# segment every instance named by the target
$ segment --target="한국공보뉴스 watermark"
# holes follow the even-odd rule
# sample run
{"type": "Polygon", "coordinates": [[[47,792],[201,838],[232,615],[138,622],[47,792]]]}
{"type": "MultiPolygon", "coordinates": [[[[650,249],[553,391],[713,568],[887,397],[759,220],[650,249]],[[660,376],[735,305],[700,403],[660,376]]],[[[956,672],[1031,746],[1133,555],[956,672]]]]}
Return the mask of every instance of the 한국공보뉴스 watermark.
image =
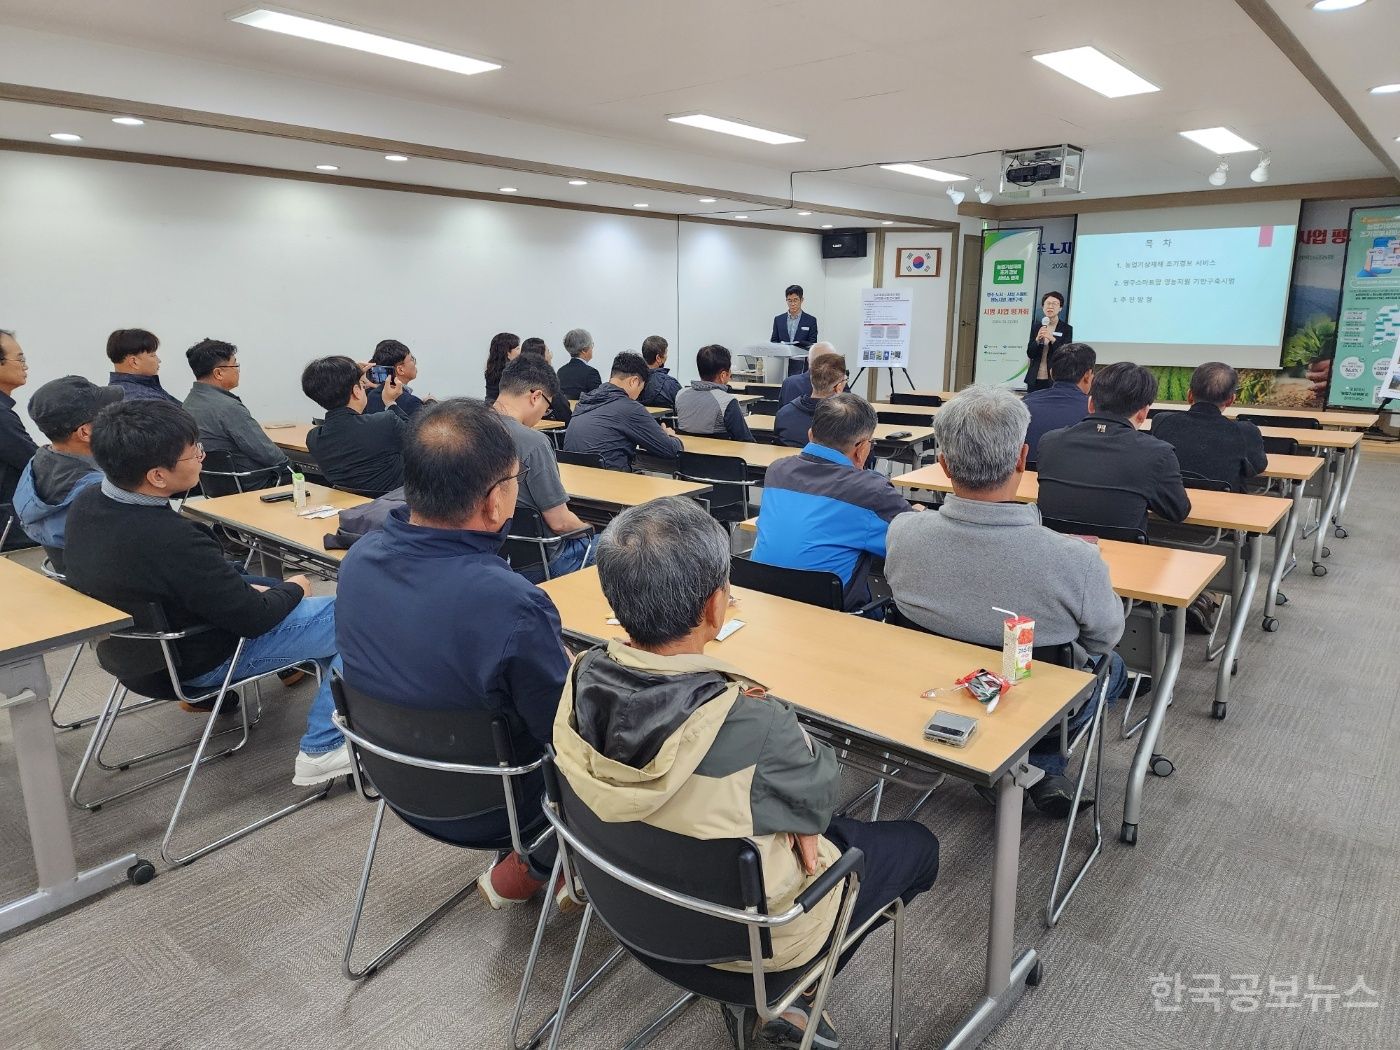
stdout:
{"type": "Polygon", "coordinates": [[[1219,1014],[1225,1008],[1238,1013],[1248,1013],[1276,1009],[1306,1010],[1311,1013],[1331,1013],[1334,1009],[1357,1008],[1379,1008],[1379,993],[1368,987],[1364,976],[1358,976],[1343,990],[1346,981],[1327,983],[1313,975],[1269,976],[1254,974],[1219,974],[1193,973],[1186,979],[1181,973],[1171,974],[1159,973],[1150,978],[1150,990],[1156,1012],[1179,1012],[1187,1005],[1207,1007],[1219,1014]]]}

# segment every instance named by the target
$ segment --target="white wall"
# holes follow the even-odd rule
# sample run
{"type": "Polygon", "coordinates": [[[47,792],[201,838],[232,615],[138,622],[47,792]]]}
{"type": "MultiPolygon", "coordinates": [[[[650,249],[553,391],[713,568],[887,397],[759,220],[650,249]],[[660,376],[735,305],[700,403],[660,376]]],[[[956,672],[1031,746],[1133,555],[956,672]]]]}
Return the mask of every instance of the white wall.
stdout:
{"type": "MultiPolygon", "coordinates": [[[[956,296],[956,277],[952,263],[953,232],[917,232],[913,233],[890,233],[885,236],[882,286],[910,292],[912,299],[911,329],[913,338],[908,371],[917,389],[937,390],[943,388],[944,362],[949,353],[947,323],[950,296],[956,296]],[[942,248],[941,274],[936,277],[897,277],[899,248],[942,248]]],[[[879,396],[883,398],[888,394],[891,372],[885,370],[880,372],[879,396]]],[[[908,389],[903,375],[898,375],[897,389],[908,389]]],[[[864,378],[858,392],[864,393],[864,378]]]]}
{"type": "Polygon", "coordinates": [[[312,357],[337,352],[365,359],[380,338],[398,338],[412,347],[421,362],[420,392],[480,395],[487,343],[499,329],[544,337],[562,364],[561,335],[574,325],[591,329],[599,349],[595,362],[605,374],[612,355],[656,332],[672,340],[674,369],[685,380],[694,376],[693,350],[710,341],[735,347],[765,339],[787,283],[804,283],[813,310],[826,323],[819,239],[813,236],[661,221],[64,157],[0,153],[0,327],[16,329],[32,368],[28,392],[55,376],[76,372],[102,382],[108,368],[103,349],[110,329],[148,327],[162,338],[162,381],[178,397],[190,386],[183,350],[207,335],[239,345],[245,402],[263,419],[306,419],[314,407],[299,391],[299,370],[312,357]]]}
{"type": "MultiPolygon", "coordinates": [[[[826,312],[818,316],[820,334],[845,356],[851,374],[855,375],[860,329],[863,290],[873,287],[875,235],[868,237],[869,254],[862,258],[829,259],[824,261],[826,292],[826,312]]],[[[865,381],[863,377],[855,392],[864,395],[865,381]]]]}

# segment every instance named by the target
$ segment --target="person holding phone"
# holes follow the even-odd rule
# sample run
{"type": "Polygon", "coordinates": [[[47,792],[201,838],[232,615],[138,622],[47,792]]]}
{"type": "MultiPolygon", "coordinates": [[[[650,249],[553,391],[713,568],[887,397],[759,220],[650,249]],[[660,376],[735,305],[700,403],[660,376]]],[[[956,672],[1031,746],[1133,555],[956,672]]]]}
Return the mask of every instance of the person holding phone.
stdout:
{"type": "Polygon", "coordinates": [[[1026,390],[1030,392],[1048,387],[1054,382],[1050,372],[1050,361],[1055,351],[1074,341],[1072,325],[1061,319],[1065,304],[1064,296],[1055,290],[1043,294],[1041,302],[1041,317],[1028,343],[1027,355],[1030,362],[1026,377],[1026,390]]]}
{"type": "Polygon", "coordinates": [[[331,356],[310,362],[302,374],[302,389],[307,396],[327,412],[324,423],[308,431],[307,448],[333,487],[374,498],[403,485],[403,438],[409,416],[396,404],[405,389],[392,374],[386,375],[379,392],[388,410],[375,415],[366,415],[368,373],[374,366],[361,364],[345,356],[331,356]]]}
{"type": "Polygon", "coordinates": [[[398,340],[386,339],[377,344],[371,358],[368,377],[370,385],[367,390],[367,403],[364,414],[371,415],[384,412],[387,406],[382,393],[383,384],[392,376],[395,382],[402,390],[396,402],[399,408],[410,417],[434,399],[430,396],[419,398],[407,384],[419,378],[416,357],[408,347],[398,340]]]}

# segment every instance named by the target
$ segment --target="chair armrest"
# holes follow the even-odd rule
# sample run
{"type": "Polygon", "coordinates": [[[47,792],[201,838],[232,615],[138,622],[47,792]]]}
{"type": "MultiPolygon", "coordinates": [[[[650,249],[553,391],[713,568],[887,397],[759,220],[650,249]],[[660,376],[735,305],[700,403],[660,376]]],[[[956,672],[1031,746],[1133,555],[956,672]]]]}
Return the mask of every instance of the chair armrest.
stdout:
{"type": "Polygon", "coordinates": [[[848,611],[848,615],[864,615],[870,612],[883,607],[888,611],[888,607],[894,602],[892,596],[888,596],[883,598],[875,599],[856,609],[848,611]]]}
{"type": "Polygon", "coordinates": [[[808,912],[853,873],[863,875],[864,867],[864,856],[861,850],[854,848],[848,848],[837,861],[819,875],[814,882],[795,899],[795,905],[808,912]]]}

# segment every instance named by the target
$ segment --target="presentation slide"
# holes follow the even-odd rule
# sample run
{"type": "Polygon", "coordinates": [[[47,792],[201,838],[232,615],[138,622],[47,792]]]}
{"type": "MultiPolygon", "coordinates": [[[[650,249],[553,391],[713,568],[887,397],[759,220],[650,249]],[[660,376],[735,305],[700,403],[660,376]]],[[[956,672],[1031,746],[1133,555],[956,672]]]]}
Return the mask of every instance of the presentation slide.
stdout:
{"type": "Polygon", "coordinates": [[[1074,245],[1072,289],[1067,317],[1074,328],[1075,338],[1096,348],[1100,363],[1128,360],[1151,365],[1191,366],[1218,359],[1238,367],[1279,368],[1300,203],[1293,201],[1260,204],[1081,215],[1074,245]]]}

